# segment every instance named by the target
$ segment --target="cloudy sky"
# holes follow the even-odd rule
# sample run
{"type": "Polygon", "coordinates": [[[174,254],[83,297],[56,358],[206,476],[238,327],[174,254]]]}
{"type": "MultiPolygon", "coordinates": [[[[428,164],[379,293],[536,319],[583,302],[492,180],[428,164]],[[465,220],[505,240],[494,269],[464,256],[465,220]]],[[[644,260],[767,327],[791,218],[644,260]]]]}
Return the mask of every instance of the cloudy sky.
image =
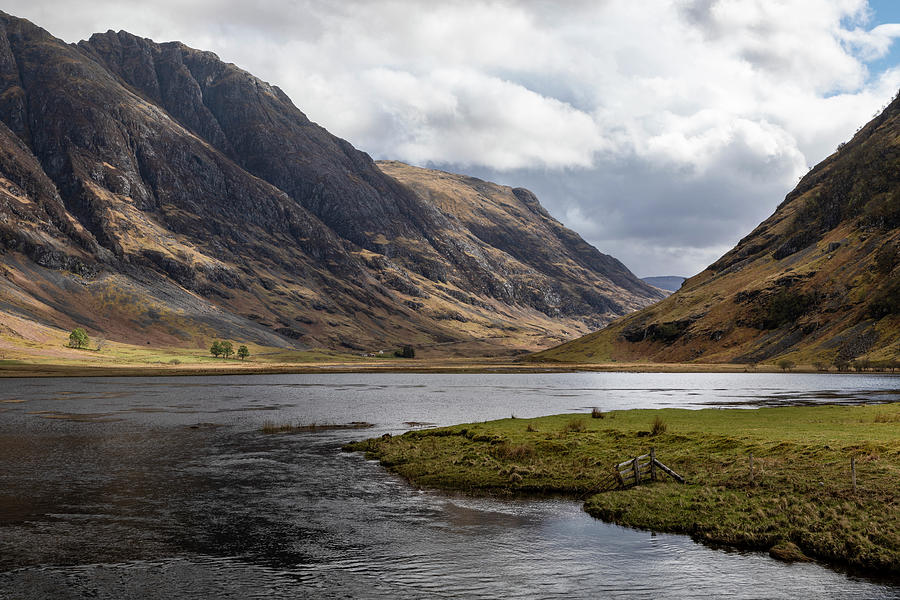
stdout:
{"type": "Polygon", "coordinates": [[[256,3],[243,0],[7,0],[3,10],[29,19],[70,43],[90,36],[91,32],[122,29],[159,41],[177,40],[210,51],[281,87],[310,118],[377,158],[393,158],[532,189],[552,214],[603,251],[622,259],[637,275],[691,275],[705,268],[770,213],[801,176],[889,102],[900,86],[900,3],[895,0],[550,0],[489,1],[467,0],[270,0],[256,3]]]}

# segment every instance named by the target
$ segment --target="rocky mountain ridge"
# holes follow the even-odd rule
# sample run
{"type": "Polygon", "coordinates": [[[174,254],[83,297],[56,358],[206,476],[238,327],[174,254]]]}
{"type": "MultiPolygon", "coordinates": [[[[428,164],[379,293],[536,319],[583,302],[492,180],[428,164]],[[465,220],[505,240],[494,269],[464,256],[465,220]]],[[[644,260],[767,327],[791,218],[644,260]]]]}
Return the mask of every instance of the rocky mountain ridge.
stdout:
{"type": "Polygon", "coordinates": [[[441,197],[503,198],[504,210],[468,205],[466,215],[424,193],[433,174],[391,163],[380,168],[368,156],[309,120],[281,90],[210,54],[175,42],[161,44],[123,32],[98,34],[77,44],[66,44],[30,22],[0,13],[0,290],[0,317],[12,342],[23,335],[9,324],[21,318],[66,329],[78,324],[121,340],[138,338],[160,344],[202,344],[212,336],[241,337],[261,344],[289,347],[321,346],[357,350],[408,343],[472,352],[540,347],[586,331],[662,297],[613,258],[599,252],[550,217],[530,192],[458,177],[441,197]],[[541,235],[517,236],[528,229],[541,235]]]}

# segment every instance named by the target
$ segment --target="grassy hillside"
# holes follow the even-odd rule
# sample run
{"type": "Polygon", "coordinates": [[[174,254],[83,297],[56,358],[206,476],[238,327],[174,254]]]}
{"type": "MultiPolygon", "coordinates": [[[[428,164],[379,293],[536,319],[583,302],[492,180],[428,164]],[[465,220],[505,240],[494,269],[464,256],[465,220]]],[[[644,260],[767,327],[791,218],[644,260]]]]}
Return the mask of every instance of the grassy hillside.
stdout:
{"type": "Polygon", "coordinates": [[[860,130],[853,139],[808,173],[772,215],[728,253],[683,285],[680,290],[659,303],[618,320],[605,329],[533,356],[538,361],[603,362],[645,360],[663,362],[727,362],[752,363],[785,359],[804,364],[832,364],[854,359],[877,361],[900,358],[900,100],[893,101],[882,114],[860,130]]]}

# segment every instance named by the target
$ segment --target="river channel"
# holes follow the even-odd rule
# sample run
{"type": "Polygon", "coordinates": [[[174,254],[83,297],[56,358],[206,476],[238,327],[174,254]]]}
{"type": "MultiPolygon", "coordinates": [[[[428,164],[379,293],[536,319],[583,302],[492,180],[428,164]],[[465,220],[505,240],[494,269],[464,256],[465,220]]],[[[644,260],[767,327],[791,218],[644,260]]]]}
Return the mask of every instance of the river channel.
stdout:
{"type": "Polygon", "coordinates": [[[786,565],[761,554],[708,548],[685,537],[622,528],[591,519],[574,500],[514,501],[465,497],[416,489],[359,455],[340,452],[341,445],[350,440],[407,430],[412,422],[442,425],[507,417],[629,408],[678,407],[688,408],[900,401],[900,379],[889,375],[544,373],[532,374],[401,374],[387,373],[159,378],[0,379],[0,599],[88,598],[507,598],[900,598],[899,582],[857,577],[810,563],[786,565]],[[372,429],[272,435],[259,431],[265,421],[315,423],[371,422],[372,429]]]}

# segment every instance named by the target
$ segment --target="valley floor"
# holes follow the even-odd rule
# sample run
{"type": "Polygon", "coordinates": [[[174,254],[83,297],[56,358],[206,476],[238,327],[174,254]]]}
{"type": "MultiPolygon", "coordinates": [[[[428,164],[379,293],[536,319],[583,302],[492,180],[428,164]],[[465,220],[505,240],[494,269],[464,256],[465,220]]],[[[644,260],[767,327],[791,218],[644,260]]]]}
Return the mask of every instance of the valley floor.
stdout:
{"type": "MultiPolygon", "coordinates": [[[[91,337],[86,348],[77,349],[68,346],[69,331],[7,316],[6,322],[0,317],[0,377],[89,376],[152,376],[346,372],[476,373],[497,372],[523,373],[536,372],[737,372],[781,372],[775,364],[759,363],[755,365],[724,363],[593,362],[542,360],[541,355],[528,354],[543,347],[537,344],[521,347],[506,340],[483,339],[415,347],[416,358],[412,360],[393,357],[393,348],[386,348],[381,355],[356,353],[322,349],[301,350],[280,348],[236,341],[234,347],[246,343],[250,354],[247,360],[215,358],[206,350],[212,339],[199,339],[195,347],[157,345],[158,341],[142,343],[126,343],[91,337]]],[[[790,370],[794,372],[817,372],[813,366],[800,364],[790,370]]]]}

